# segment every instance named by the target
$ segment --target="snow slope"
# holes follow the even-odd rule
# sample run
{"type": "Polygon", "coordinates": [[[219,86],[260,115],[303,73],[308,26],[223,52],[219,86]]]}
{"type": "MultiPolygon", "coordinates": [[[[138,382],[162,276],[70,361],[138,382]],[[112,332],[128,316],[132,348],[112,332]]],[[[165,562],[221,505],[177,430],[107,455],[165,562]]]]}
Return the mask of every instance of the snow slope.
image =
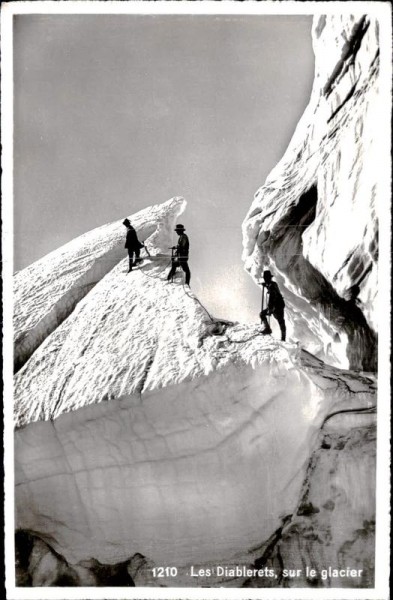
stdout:
{"type": "MultiPolygon", "coordinates": [[[[161,564],[181,566],[188,563],[218,561],[237,552],[244,552],[266,539],[279,527],[283,516],[293,513],[304,480],[308,459],[315,445],[322,422],[335,405],[367,407],[372,405],[374,392],[370,381],[315,367],[305,354],[301,358],[293,348],[284,349],[260,336],[253,340],[253,354],[258,361],[254,368],[231,361],[211,374],[156,391],[129,396],[79,409],[54,420],[35,423],[16,432],[16,487],[18,527],[37,532],[72,564],[93,556],[102,563],[122,562],[138,552],[161,564]]],[[[239,340],[247,339],[244,331],[235,328],[239,340]]]]}
{"type": "MultiPolygon", "coordinates": [[[[42,342],[72,311],[77,304],[105,274],[109,272],[124,256],[124,231],[123,219],[95,229],[75,239],[29,266],[16,274],[14,281],[14,337],[15,341],[14,360],[16,371],[20,368],[42,342]]],[[[133,225],[137,229],[140,241],[152,240],[157,253],[168,253],[168,248],[161,243],[168,241],[168,233],[175,219],[185,209],[185,199],[176,197],[160,205],[149,207],[131,216],[133,225]]]]}
{"type": "Polygon", "coordinates": [[[378,218],[379,207],[384,200],[380,191],[381,124],[379,119],[381,99],[378,88],[379,59],[378,26],[376,19],[367,15],[357,16],[329,15],[313,19],[313,42],[315,57],[315,77],[310,100],[285,154],[256,194],[243,225],[243,237],[245,266],[255,280],[259,280],[264,269],[270,267],[284,293],[292,336],[301,340],[311,352],[338,366],[373,371],[376,367],[378,218]]]}
{"type": "MultiPolygon", "coordinates": [[[[283,519],[295,511],[305,478],[309,457],[316,448],[321,424],[336,407],[369,409],[375,402],[373,381],[323,364],[294,344],[282,342],[261,335],[261,327],[224,322],[210,316],[182,280],[182,272],[173,284],[166,283],[169,259],[159,251],[169,246],[176,210],[184,204],[178,204],[155,224],[161,234],[158,247],[151,236],[147,241],[152,255],[139,269],[127,274],[127,257],[121,260],[79,301],[73,311],[44,340],[15,376],[16,468],[15,472],[17,528],[37,535],[70,564],[79,567],[92,558],[102,564],[119,564],[139,554],[160,565],[174,565],[187,569],[190,563],[215,564],[236,555],[247,556],[282,525],[283,519]]],[[[77,262],[73,279],[77,281],[79,266],[77,262]]]]}

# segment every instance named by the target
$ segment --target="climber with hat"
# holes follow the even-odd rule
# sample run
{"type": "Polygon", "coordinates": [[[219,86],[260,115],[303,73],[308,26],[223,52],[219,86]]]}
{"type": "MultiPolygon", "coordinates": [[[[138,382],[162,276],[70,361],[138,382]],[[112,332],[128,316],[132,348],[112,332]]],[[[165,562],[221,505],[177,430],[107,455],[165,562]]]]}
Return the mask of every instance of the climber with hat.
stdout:
{"type": "Polygon", "coordinates": [[[132,267],[143,261],[140,257],[140,249],[145,246],[138,239],[137,234],[134,228],[127,217],[123,222],[127,229],[127,231],[125,247],[128,251],[129,261],[129,268],[128,273],[132,271],[132,267]],[[134,253],[135,255],[135,263],[134,260],[134,253]]]}
{"type": "Polygon", "coordinates": [[[175,252],[172,262],[172,266],[170,271],[167,277],[167,282],[172,281],[177,268],[179,265],[185,273],[186,277],[185,283],[189,286],[191,275],[188,264],[189,252],[189,241],[188,237],[185,233],[185,227],[181,224],[176,225],[175,230],[179,237],[177,246],[172,248],[175,252]]]}
{"type": "Polygon", "coordinates": [[[265,270],[263,274],[264,283],[262,285],[267,290],[268,298],[267,308],[261,311],[260,315],[261,321],[265,327],[261,334],[266,335],[273,333],[267,320],[267,315],[273,315],[279,324],[281,332],[281,340],[285,342],[286,336],[286,327],[284,317],[285,302],[276,282],[272,280],[272,275],[269,270],[265,270]]]}

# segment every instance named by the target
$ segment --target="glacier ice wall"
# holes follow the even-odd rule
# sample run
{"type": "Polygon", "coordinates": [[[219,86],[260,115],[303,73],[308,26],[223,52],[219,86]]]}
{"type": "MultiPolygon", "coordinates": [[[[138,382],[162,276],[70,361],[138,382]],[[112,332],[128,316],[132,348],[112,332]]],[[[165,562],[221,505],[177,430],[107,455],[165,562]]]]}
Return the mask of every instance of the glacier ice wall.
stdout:
{"type": "Polygon", "coordinates": [[[378,154],[381,150],[380,98],[378,92],[379,53],[377,20],[367,15],[345,17],[341,15],[329,15],[313,19],[313,43],[315,54],[315,77],[310,100],[284,156],[257,192],[243,224],[244,264],[255,280],[259,280],[264,269],[270,267],[284,293],[292,335],[313,353],[338,366],[372,371],[376,369],[377,302],[378,202],[382,201],[379,185],[380,176],[378,154]]]}
{"type": "MultiPolygon", "coordinates": [[[[262,559],[269,568],[273,568],[278,575],[279,585],[285,587],[308,588],[365,588],[374,586],[375,513],[376,445],[375,415],[354,411],[329,418],[321,431],[318,447],[311,455],[299,501],[292,517],[284,523],[274,544],[267,548],[254,564],[258,566],[262,559]],[[295,572],[299,574],[295,577],[285,575],[285,570],[295,572]],[[353,572],[348,576],[348,568],[353,572]]],[[[242,584],[248,587],[261,587],[257,578],[251,578],[242,584]]]]}
{"type": "MultiPolygon", "coordinates": [[[[235,555],[250,562],[263,541],[270,538],[296,508],[306,473],[310,454],[317,448],[320,426],[336,407],[370,409],[374,404],[375,389],[372,381],[325,365],[291,343],[284,343],[261,335],[261,327],[224,322],[213,318],[181,281],[167,285],[168,255],[174,220],[184,201],[169,204],[167,213],[154,222],[144,213],[153,233],[145,240],[151,253],[139,269],[127,274],[127,258],[123,256],[77,303],[71,312],[49,333],[15,375],[15,466],[16,528],[38,538],[30,559],[34,582],[57,581],[65,570],[88,586],[97,574],[97,564],[115,566],[121,572],[140,556],[154,564],[177,564],[184,572],[177,582],[187,586],[185,573],[191,562],[230,560],[235,555]],[[35,566],[35,552],[42,553],[43,562],[35,566]]],[[[80,263],[68,258],[70,282],[80,279],[80,263]]],[[[99,237],[103,255],[112,242],[104,227],[99,237]]],[[[40,292],[50,309],[51,278],[40,292]]],[[[83,237],[73,243],[76,256],[81,255],[85,243],[83,237]]],[[[89,265],[92,270],[102,256],[95,256],[89,265]]],[[[48,264],[40,267],[50,273],[48,264]]]]}
{"type": "Polygon", "coordinates": [[[337,408],[370,407],[374,400],[374,390],[370,381],[315,365],[307,355],[299,356],[296,349],[289,348],[279,357],[272,357],[269,346],[259,350],[269,358],[254,367],[230,363],[209,375],[157,390],[80,408],[51,421],[39,421],[17,430],[15,452],[17,458],[15,474],[18,528],[37,533],[71,564],[94,558],[102,563],[119,563],[139,552],[161,565],[181,565],[217,562],[236,553],[244,553],[272,535],[284,517],[294,512],[305,476],[308,462],[323,422],[337,408]]]}

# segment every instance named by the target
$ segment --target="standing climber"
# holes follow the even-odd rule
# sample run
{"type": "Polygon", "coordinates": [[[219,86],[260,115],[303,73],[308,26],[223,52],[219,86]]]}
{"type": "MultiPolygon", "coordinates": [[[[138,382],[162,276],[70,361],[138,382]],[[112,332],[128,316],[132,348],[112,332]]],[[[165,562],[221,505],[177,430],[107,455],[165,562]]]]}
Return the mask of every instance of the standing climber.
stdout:
{"type": "Polygon", "coordinates": [[[267,335],[273,333],[268,323],[267,318],[268,315],[273,315],[279,324],[281,332],[281,340],[285,342],[286,336],[286,327],[284,317],[285,302],[276,282],[272,280],[272,275],[269,270],[265,270],[263,274],[264,283],[262,285],[267,289],[268,299],[267,309],[264,309],[260,314],[261,321],[265,327],[261,334],[267,335]]]}
{"type": "Polygon", "coordinates": [[[145,246],[139,241],[135,230],[127,217],[123,222],[127,229],[127,233],[125,247],[128,251],[129,261],[129,268],[128,273],[132,271],[132,267],[143,261],[140,257],[140,249],[145,246]],[[135,263],[134,260],[134,253],[135,255],[135,263]]]}
{"type": "Polygon", "coordinates": [[[178,266],[182,268],[186,275],[185,283],[189,286],[191,275],[188,264],[189,252],[189,241],[188,236],[184,233],[185,227],[181,224],[177,224],[175,230],[175,232],[179,235],[178,244],[174,249],[176,250],[174,260],[173,260],[171,269],[167,277],[168,282],[172,280],[178,266]]]}

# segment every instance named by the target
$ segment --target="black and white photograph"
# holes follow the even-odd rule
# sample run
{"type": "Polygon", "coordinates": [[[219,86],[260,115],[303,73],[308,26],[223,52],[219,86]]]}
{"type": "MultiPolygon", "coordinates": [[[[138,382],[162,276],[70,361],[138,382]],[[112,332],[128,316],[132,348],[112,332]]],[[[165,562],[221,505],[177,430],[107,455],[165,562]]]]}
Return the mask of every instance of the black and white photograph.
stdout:
{"type": "Polygon", "coordinates": [[[386,2],[84,1],[5,2],[1,5],[2,83],[2,181],[5,581],[7,599],[285,599],[387,600],[389,596],[389,507],[391,156],[391,4],[386,2]]]}

